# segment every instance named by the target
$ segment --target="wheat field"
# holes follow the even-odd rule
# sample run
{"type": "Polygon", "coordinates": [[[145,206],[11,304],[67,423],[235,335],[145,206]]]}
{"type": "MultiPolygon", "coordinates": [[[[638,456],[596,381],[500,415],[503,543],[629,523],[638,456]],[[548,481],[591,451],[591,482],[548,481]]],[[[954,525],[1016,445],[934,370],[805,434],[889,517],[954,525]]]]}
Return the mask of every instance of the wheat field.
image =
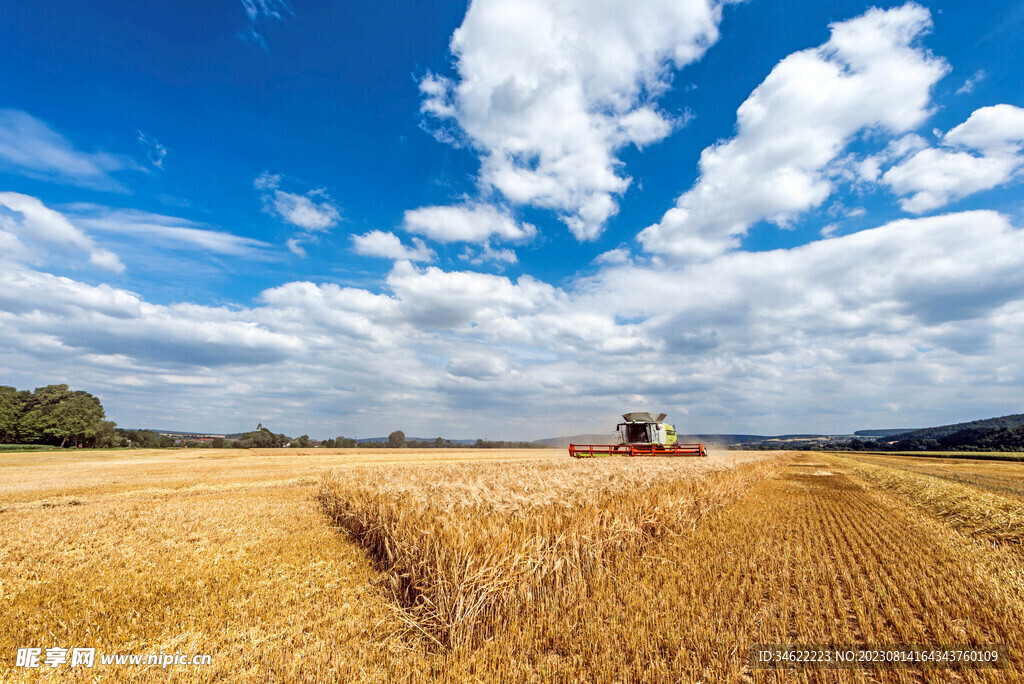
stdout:
{"type": "Polygon", "coordinates": [[[1004,496],[1016,497],[1024,500],[1024,463],[1016,461],[957,458],[960,454],[949,453],[939,457],[926,457],[895,454],[847,454],[847,457],[862,463],[872,464],[934,477],[952,482],[971,486],[1004,496]]]}
{"type": "Polygon", "coordinates": [[[1023,465],[798,453],[794,452],[713,452],[710,458],[569,459],[563,450],[207,450],[0,454],[0,681],[501,682],[765,682],[788,681],[983,682],[1024,681],[1024,565],[1021,499],[1011,491],[1023,465]],[[1007,645],[1010,667],[995,669],[901,668],[764,670],[751,665],[749,647],[769,643],[1007,645]],[[103,652],[210,654],[211,665],[26,668],[14,664],[18,648],[83,647],[103,652]]]}

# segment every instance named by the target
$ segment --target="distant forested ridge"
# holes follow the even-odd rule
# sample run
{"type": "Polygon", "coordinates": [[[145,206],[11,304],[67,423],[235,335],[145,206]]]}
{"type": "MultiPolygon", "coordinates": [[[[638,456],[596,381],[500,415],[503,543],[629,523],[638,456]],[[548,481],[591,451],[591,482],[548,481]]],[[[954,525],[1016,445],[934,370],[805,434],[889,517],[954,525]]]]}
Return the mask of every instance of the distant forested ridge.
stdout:
{"type": "Polygon", "coordinates": [[[856,430],[853,434],[858,437],[889,437],[914,431],[916,428],[895,428],[893,429],[856,430]]]}
{"type": "Polygon", "coordinates": [[[918,429],[902,433],[898,435],[901,440],[908,439],[934,439],[939,440],[959,432],[983,430],[995,430],[1005,428],[1015,428],[1024,425],[1024,414],[1015,414],[1004,416],[942,426],[918,429]]]}
{"type": "Polygon", "coordinates": [[[914,430],[903,432],[885,439],[863,441],[859,439],[830,444],[830,448],[861,450],[911,451],[920,450],[980,451],[1024,452],[1024,414],[1015,414],[1006,416],[914,430]]]}

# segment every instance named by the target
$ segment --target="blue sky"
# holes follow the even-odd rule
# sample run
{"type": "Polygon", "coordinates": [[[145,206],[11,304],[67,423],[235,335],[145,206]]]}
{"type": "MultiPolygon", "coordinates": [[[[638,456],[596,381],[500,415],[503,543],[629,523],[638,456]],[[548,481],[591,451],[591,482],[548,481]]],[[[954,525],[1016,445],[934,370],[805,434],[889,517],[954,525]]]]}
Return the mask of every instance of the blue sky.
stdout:
{"type": "Polygon", "coordinates": [[[493,0],[435,6],[228,0],[214,3],[23,3],[10,8],[0,39],[0,382],[23,388],[62,381],[95,392],[119,425],[236,431],[261,422],[292,434],[370,436],[401,428],[412,434],[526,439],[604,429],[624,410],[666,411],[683,430],[776,433],[926,425],[1021,411],[1024,316],[1023,76],[1024,4],[745,2],[546,3],[493,0]]]}

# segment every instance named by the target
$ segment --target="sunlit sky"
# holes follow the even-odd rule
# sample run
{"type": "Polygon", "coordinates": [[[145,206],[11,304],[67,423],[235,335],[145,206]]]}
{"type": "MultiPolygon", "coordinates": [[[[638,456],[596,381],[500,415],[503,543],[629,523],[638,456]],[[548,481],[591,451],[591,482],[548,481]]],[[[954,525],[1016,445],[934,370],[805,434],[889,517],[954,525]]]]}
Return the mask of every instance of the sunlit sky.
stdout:
{"type": "Polygon", "coordinates": [[[411,436],[510,439],[609,431],[625,410],[665,411],[681,431],[773,434],[925,426],[1021,412],[1024,395],[1024,68],[1024,4],[670,0],[645,2],[482,0],[470,3],[311,3],[277,0],[140,3],[57,1],[6,6],[0,35],[0,383],[25,389],[60,382],[95,393],[118,425],[222,433],[266,426],[293,435],[370,437],[401,429],[411,436]]]}

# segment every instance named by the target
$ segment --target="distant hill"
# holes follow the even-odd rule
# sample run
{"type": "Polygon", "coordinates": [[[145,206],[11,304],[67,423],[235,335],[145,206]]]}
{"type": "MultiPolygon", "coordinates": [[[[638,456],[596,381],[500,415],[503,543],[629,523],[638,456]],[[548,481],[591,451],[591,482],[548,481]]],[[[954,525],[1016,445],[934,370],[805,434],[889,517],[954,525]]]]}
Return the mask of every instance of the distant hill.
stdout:
{"type": "Polygon", "coordinates": [[[854,432],[854,436],[865,437],[888,437],[911,432],[917,429],[915,428],[899,428],[895,429],[887,429],[859,430],[854,432]]]}
{"type": "Polygon", "coordinates": [[[557,437],[535,440],[535,442],[555,448],[566,448],[571,444],[610,444],[615,442],[616,438],[614,434],[580,434],[580,435],[557,437]]]}
{"type": "MultiPolygon", "coordinates": [[[[376,443],[389,442],[388,437],[357,438],[352,438],[358,443],[368,443],[372,442],[376,443]]],[[[406,437],[406,442],[419,441],[434,442],[438,436],[434,437],[406,437]]],[[[473,444],[478,440],[474,439],[446,439],[443,441],[449,441],[455,444],[473,444]]]]}
{"type": "MultiPolygon", "coordinates": [[[[738,434],[708,434],[686,435],[679,434],[677,440],[682,443],[699,442],[714,444],[739,444],[751,442],[759,442],[771,439],[787,439],[820,437],[820,435],[783,435],[775,437],[771,437],[760,435],[738,434]]],[[[566,448],[571,444],[614,444],[617,439],[616,434],[580,434],[580,435],[556,437],[537,440],[535,442],[556,448],[566,448]]]]}
{"type": "Polygon", "coordinates": [[[905,431],[877,430],[863,430],[848,438],[830,440],[826,448],[849,450],[881,450],[907,452],[920,451],[993,452],[1024,452],[1024,413],[905,431]]]}
{"type": "Polygon", "coordinates": [[[1003,428],[1013,428],[1024,426],[1024,414],[1014,414],[1005,416],[948,425],[918,429],[905,432],[899,434],[900,440],[940,439],[964,430],[993,430],[1003,428]]]}
{"type": "MultiPolygon", "coordinates": [[[[150,428],[126,428],[125,431],[138,431],[140,432],[147,431],[155,433],[159,435],[166,435],[174,437],[221,437],[234,438],[230,435],[226,435],[222,433],[211,433],[192,431],[186,431],[166,430],[150,428]]],[[[240,436],[240,434],[235,436],[240,436]]]]}
{"type": "Polygon", "coordinates": [[[751,442],[758,442],[774,438],[762,435],[740,434],[703,434],[685,435],[679,434],[677,440],[682,443],[693,442],[695,441],[716,444],[739,444],[751,442]]]}

